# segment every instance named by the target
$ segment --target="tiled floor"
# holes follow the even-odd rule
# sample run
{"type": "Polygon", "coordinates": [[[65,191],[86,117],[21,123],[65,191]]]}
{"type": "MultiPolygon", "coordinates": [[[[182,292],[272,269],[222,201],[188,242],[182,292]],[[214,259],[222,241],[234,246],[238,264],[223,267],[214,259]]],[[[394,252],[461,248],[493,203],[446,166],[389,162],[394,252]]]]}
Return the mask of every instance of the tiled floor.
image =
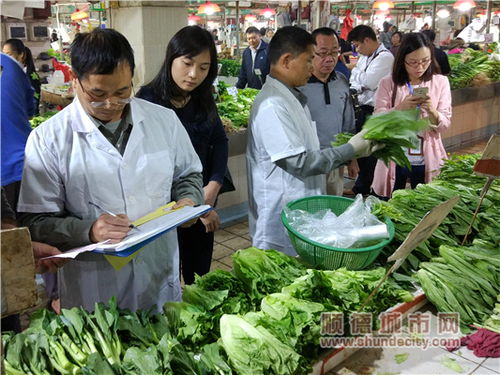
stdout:
{"type": "Polygon", "coordinates": [[[236,251],[240,249],[244,249],[251,246],[251,243],[248,231],[248,224],[245,218],[241,220],[233,223],[231,223],[215,233],[215,242],[211,268],[211,270],[220,269],[231,270],[233,265],[231,255],[236,251]]]}
{"type": "Polygon", "coordinates": [[[454,152],[451,153],[455,154],[459,154],[461,155],[465,154],[482,153],[484,150],[486,146],[488,141],[486,140],[475,144],[474,145],[463,148],[454,152]]]}
{"type": "Polygon", "coordinates": [[[426,350],[411,348],[384,348],[383,350],[379,349],[362,349],[357,352],[332,371],[326,375],[333,375],[345,373],[362,375],[381,374],[420,375],[450,375],[459,373],[469,375],[496,375],[500,374],[500,359],[496,358],[478,358],[472,352],[467,349],[462,348],[453,353],[441,348],[431,348],[426,350]],[[395,356],[399,354],[407,354],[408,356],[404,362],[398,364],[395,356]],[[450,364],[456,369],[450,368],[450,364]]]}

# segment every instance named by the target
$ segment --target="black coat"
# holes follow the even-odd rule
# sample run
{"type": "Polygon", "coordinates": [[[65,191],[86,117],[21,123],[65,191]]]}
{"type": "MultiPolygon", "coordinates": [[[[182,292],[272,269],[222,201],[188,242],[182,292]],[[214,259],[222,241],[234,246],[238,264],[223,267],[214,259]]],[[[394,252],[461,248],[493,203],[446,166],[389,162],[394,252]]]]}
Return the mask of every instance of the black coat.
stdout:
{"type": "MultiPolygon", "coordinates": [[[[222,123],[217,113],[213,113],[206,115],[194,106],[193,102],[189,101],[185,107],[181,108],[171,108],[177,115],[189,135],[192,144],[201,161],[203,169],[203,185],[205,186],[211,181],[216,181],[222,184],[227,170],[228,150],[228,140],[222,123]]],[[[159,105],[163,105],[158,98],[149,87],[145,86],[140,89],[136,96],[159,105]]]]}
{"type": "Polygon", "coordinates": [[[451,69],[449,63],[447,54],[442,50],[436,47],[434,49],[435,54],[435,58],[441,70],[441,74],[445,75],[449,75],[451,71],[451,69]]]}

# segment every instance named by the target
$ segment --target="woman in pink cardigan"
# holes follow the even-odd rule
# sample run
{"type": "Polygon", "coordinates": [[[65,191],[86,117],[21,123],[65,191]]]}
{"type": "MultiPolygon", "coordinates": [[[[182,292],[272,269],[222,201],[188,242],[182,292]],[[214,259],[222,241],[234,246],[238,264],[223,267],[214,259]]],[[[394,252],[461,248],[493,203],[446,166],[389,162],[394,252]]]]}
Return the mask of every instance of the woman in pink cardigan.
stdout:
{"type": "Polygon", "coordinates": [[[417,149],[405,150],[412,166],[411,170],[395,165],[392,161],[388,167],[380,159],[376,166],[372,188],[376,195],[389,198],[394,190],[405,188],[408,178],[413,189],[418,183],[430,182],[438,173],[443,161],[447,156],[442,142],[441,135],[450,125],[451,119],[451,93],[448,78],[439,74],[439,67],[434,58],[434,49],[431,42],[421,33],[410,33],[404,35],[403,39],[394,62],[392,75],[384,77],[380,82],[375,99],[375,114],[392,110],[406,110],[418,107],[423,118],[428,117],[430,122],[430,128],[419,135],[420,144],[417,149]]]}

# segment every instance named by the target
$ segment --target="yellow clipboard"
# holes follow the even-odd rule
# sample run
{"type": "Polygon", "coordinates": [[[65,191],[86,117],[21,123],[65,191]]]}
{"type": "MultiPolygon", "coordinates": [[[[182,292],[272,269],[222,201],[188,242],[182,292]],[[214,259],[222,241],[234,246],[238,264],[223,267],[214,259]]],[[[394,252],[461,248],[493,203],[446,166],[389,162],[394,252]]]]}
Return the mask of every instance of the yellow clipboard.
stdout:
{"type": "MultiPolygon", "coordinates": [[[[160,207],[154,211],[136,220],[131,223],[136,227],[160,217],[172,212],[176,211],[182,207],[175,209],[171,208],[176,204],[175,200],[169,203],[160,207]]],[[[141,249],[136,252],[126,257],[119,257],[108,255],[103,255],[107,260],[113,267],[117,271],[118,271],[135,258],[143,249],[141,249]]]]}
{"type": "Polygon", "coordinates": [[[175,206],[176,203],[177,202],[173,201],[169,203],[160,207],[154,211],[132,222],[132,226],[133,225],[137,227],[145,223],[167,214],[175,211],[181,208],[174,209],[171,207],[175,206]]]}

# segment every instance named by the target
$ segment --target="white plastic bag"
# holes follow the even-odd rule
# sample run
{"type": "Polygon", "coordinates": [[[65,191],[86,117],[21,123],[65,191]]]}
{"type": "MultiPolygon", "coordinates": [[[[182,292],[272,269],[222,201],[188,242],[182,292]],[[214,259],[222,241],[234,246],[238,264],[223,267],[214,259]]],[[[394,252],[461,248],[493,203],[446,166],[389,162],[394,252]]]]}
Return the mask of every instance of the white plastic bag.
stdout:
{"type": "Polygon", "coordinates": [[[337,217],[331,210],[322,210],[315,213],[310,213],[303,210],[294,210],[286,209],[285,214],[290,225],[293,228],[305,237],[316,242],[338,248],[353,248],[366,246],[371,242],[376,242],[389,236],[386,224],[377,219],[371,212],[372,205],[378,200],[374,197],[370,197],[364,202],[362,195],[358,194],[353,202],[342,214],[337,217]]]}

